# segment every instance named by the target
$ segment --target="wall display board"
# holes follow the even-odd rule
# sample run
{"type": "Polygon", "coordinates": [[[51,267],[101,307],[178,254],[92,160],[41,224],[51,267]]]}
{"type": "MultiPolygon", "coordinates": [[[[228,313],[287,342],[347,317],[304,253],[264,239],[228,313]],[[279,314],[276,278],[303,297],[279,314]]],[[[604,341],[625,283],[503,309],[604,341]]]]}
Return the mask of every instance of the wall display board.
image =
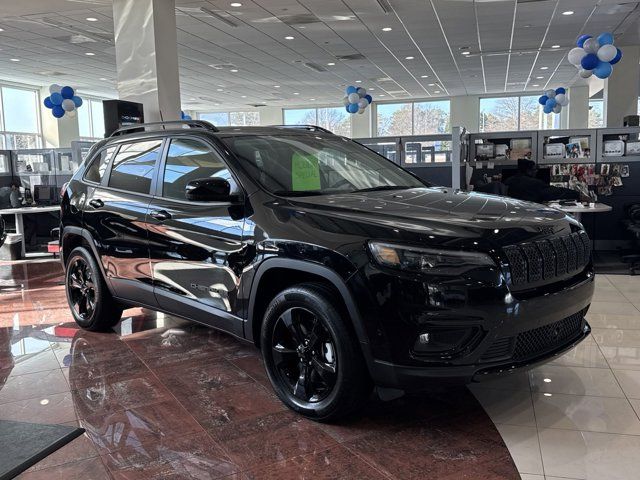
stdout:
{"type": "Polygon", "coordinates": [[[552,164],[556,162],[566,163],[569,162],[587,162],[595,160],[594,147],[596,143],[596,135],[595,130],[585,130],[550,130],[540,131],[538,135],[539,150],[542,154],[537,163],[544,164],[552,164]]]}
{"type": "Polygon", "coordinates": [[[514,131],[512,132],[498,132],[469,134],[469,144],[471,148],[469,150],[468,162],[475,167],[475,162],[482,162],[485,166],[490,160],[494,165],[516,165],[518,158],[535,159],[537,155],[537,131],[514,131]]]}

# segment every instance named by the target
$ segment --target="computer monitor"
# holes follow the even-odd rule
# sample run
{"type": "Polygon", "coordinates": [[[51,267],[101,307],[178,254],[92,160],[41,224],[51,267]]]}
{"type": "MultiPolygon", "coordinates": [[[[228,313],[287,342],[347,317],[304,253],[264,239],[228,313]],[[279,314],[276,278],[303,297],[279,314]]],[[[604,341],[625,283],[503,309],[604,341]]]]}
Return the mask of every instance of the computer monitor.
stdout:
{"type": "Polygon", "coordinates": [[[50,186],[46,185],[35,185],[33,193],[34,197],[34,203],[42,205],[50,205],[55,203],[55,187],[50,186]]]}

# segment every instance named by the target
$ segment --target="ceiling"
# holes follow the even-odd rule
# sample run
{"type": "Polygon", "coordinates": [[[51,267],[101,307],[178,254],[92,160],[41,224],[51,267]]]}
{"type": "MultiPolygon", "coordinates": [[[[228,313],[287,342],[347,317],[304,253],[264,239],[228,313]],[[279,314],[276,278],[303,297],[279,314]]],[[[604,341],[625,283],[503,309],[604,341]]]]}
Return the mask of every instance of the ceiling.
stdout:
{"type": "MultiPolygon", "coordinates": [[[[527,91],[537,92],[547,87],[568,86],[584,82],[565,58],[580,33],[615,32],[617,45],[640,44],[640,1],[581,0],[239,0],[241,7],[231,7],[231,0],[176,0],[178,50],[183,108],[191,110],[236,109],[251,105],[323,105],[339,103],[346,85],[355,84],[368,88],[376,100],[386,100],[527,91]]],[[[72,84],[85,94],[116,96],[116,65],[111,0],[2,0],[0,23],[0,79],[42,85],[53,83],[72,84]]]]}

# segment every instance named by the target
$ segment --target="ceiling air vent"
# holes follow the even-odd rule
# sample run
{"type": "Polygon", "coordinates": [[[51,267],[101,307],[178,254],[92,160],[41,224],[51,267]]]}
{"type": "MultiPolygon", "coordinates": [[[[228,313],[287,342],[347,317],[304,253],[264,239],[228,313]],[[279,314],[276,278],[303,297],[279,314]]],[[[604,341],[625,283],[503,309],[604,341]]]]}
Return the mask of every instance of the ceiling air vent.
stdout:
{"type": "Polygon", "coordinates": [[[390,4],[388,0],[376,0],[380,7],[383,11],[385,14],[389,14],[392,10],[391,4],[390,4]]]}
{"type": "Polygon", "coordinates": [[[265,107],[268,105],[266,104],[248,104],[249,106],[256,107],[256,108],[259,107],[265,107]]]}
{"type": "Polygon", "coordinates": [[[320,23],[320,19],[314,15],[310,13],[303,13],[305,14],[287,15],[283,15],[278,17],[279,20],[287,25],[292,26],[304,25],[316,23],[320,23]]]}
{"type": "Polygon", "coordinates": [[[338,60],[345,61],[349,61],[364,60],[365,58],[364,54],[358,53],[354,53],[356,54],[340,55],[335,56],[338,60]]]}
{"type": "Polygon", "coordinates": [[[316,63],[310,62],[305,62],[304,65],[305,66],[308,68],[317,72],[326,72],[327,70],[322,66],[316,63]]]}
{"type": "Polygon", "coordinates": [[[232,17],[226,14],[226,12],[220,11],[220,13],[205,7],[200,7],[200,10],[204,13],[214,18],[231,27],[238,27],[238,24],[231,20],[232,17]],[[225,13],[223,17],[222,13],[225,13]]]}

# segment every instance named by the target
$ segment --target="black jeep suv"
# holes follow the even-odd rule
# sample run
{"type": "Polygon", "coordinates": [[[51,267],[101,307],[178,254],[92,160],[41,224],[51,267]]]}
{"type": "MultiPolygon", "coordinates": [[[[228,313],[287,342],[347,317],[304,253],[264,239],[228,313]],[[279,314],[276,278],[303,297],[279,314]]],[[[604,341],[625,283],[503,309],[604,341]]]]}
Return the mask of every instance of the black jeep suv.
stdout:
{"type": "Polygon", "coordinates": [[[584,318],[595,287],[590,242],[580,223],[555,209],[505,198],[430,186],[412,174],[357,143],[315,127],[215,127],[207,122],[191,121],[144,125],[119,131],[93,146],[84,164],[63,191],[61,238],[68,301],[77,324],[89,330],[107,330],[118,322],[125,305],[145,306],[220,329],[260,347],[274,392],[292,409],[318,421],[338,418],[355,409],[376,385],[385,395],[428,387],[431,382],[469,382],[551,359],[584,339],[591,331],[584,318]]]}

